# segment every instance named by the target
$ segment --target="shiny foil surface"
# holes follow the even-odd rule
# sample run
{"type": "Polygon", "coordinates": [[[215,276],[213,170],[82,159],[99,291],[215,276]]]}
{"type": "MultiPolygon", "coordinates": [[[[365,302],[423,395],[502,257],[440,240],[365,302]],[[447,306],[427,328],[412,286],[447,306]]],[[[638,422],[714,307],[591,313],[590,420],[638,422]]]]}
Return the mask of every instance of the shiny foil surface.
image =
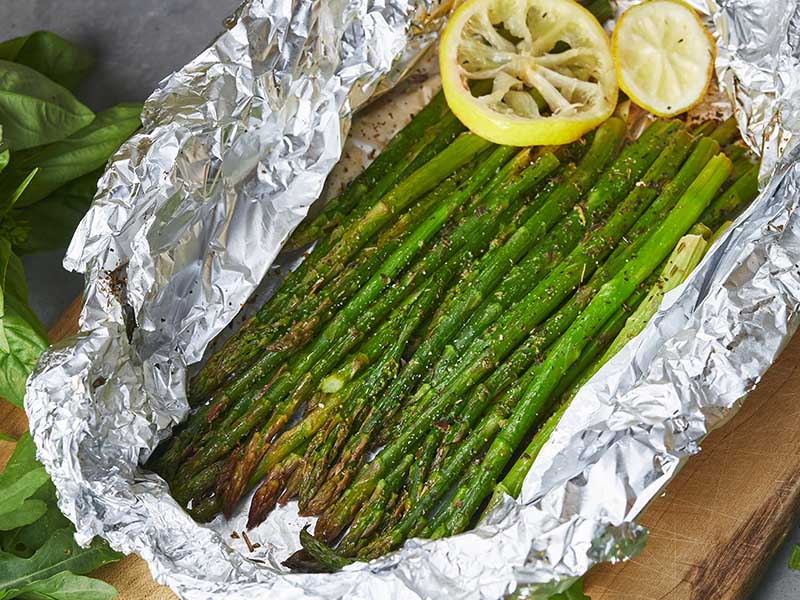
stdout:
{"type": "MultiPolygon", "coordinates": [[[[347,599],[498,598],[517,589],[534,598],[563,588],[597,562],[630,558],[644,545],[647,532],[633,520],[699,447],[704,435],[730,417],[796,331],[800,301],[800,145],[794,136],[800,129],[800,16],[797,0],[724,0],[692,3],[712,20],[719,50],[716,74],[750,146],[764,156],[762,195],[711,250],[687,283],[667,296],[652,323],[583,388],[528,474],[520,501],[508,498],[475,530],[440,541],[409,540],[401,550],[369,563],[356,563],[335,574],[288,574],[279,562],[297,548],[297,531],[310,520],[298,517],[295,502],[275,511],[249,538],[261,546],[251,553],[237,532],[244,530],[245,509],[230,519],[198,526],[170,496],[163,480],[138,466],[188,411],[184,390],[187,367],[200,361],[208,344],[231,322],[254,291],[269,295],[279,281],[271,269],[285,239],[305,215],[340,157],[353,109],[391,88],[434,41],[442,20],[436,6],[422,0],[253,0],[244,4],[210,48],[180,71],[166,78],[146,103],[143,129],[114,155],[93,206],[77,230],[64,265],[87,276],[79,334],[46,351],[28,384],[26,407],[40,457],[58,488],[60,508],[76,524],[79,542],[100,534],[119,550],[143,556],[156,579],[186,599],[347,599]]],[[[291,267],[291,255],[277,261],[291,267]]]]}

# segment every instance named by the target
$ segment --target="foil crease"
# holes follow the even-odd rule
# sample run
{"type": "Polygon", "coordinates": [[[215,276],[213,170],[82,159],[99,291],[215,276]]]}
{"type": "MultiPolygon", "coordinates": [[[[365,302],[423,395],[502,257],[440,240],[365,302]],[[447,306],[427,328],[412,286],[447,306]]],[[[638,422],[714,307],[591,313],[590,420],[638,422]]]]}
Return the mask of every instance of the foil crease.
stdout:
{"type": "Polygon", "coordinates": [[[46,351],[28,383],[26,406],[40,457],[58,488],[60,509],[75,523],[81,543],[101,534],[117,549],[142,555],[156,579],[185,599],[320,598],[497,598],[520,589],[535,598],[563,589],[597,562],[627,559],[643,546],[647,534],[634,520],[712,430],[729,419],[795,332],[800,301],[800,224],[797,212],[800,183],[797,58],[800,53],[798,0],[725,0],[692,3],[712,20],[718,44],[717,75],[723,92],[732,100],[744,138],[764,157],[762,195],[714,246],[687,283],[667,296],[652,323],[582,389],[529,473],[520,500],[506,498],[475,530],[439,541],[409,540],[400,551],[369,563],[356,563],[335,574],[288,574],[279,561],[297,548],[297,532],[306,523],[292,503],[274,512],[250,537],[262,545],[252,553],[230,534],[244,529],[245,512],[200,527],[172,499],[163,480],[138,466],[188,411],[184,390],[187,366],[198,362],[210,341],[231,322],[259,283],[268,294],[278,279],[270,270],[283,242],[307,212],[339,157],[354,109],[393,86],[434,41],[441,19],[436,5],[410,0],[253,0],[244,4],[213,45],[185,68],[165,79],[146,104],[143,130],[119,149],[102,180],[94,205],[77,230],[64,265],[87,275],[79,334],[46,351]]]}

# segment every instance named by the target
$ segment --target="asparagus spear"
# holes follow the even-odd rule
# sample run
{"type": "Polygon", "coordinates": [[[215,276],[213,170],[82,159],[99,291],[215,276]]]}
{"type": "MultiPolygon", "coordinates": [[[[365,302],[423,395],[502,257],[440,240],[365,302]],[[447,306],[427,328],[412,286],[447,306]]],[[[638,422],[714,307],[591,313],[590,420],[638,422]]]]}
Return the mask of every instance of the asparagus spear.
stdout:
{"type": "MultiPolygon", "coordinates": [[[[450,279],[456,272],[457,264],[451,260],[451,265],[447,264],[432,274],[425,286],[417,293],[413,293],[398,306],[389,318],[364,345],[362,349],[348,362],[335,373],[335,381],[327,380],[327,388],[336,392],[360,370],[381,357],[380,375],[383,380],[387,379],[383,374],[387,364],[395,367],[400,361],[403,350],[408,340],[417,328],[422,320],[443,292],[450,279]]],[[[251,450],[248,460],[240,460],[232,470],[232,475],[226,483],[226,492],[224,506],[228,514],[242,494],[253,471],[264,455],[272,432],[268,431],[252,441],[247,447],[255,446],[251,450]]],[[[251,508],[250,523],[256,523],[257,519],[254,515],[266,515],[267,509],[258,505],[256,497],[251,508]]],[[[287,414],[289,409],[282,413],[287,414]]]]}
{"type": "MultiPolygon", "coordinates": [[[[349,214],[354,206],[371,190],[384,191],[402,175],[409,156],[417,156],[422,149],[417,147],[422,138],[447,139],[447,135],[437,136],[439,128],[445,131],[453,117],[446,104],[443,93],[439,93],[415,117],[405,128],[395,135],[384,150],[347,188],[338,198],[328,203],[318,218],[300,226],[293,236],[290,244],[300,246],[316,239],[317,233],[327,229],[333,224],[337,226],[345,225],[343,216],[349,214]]],[[[245,326],[222,350],[210,358],[207,365],[190,383],[190,397],[207,397],[212,390],[217,388],[232,370],[220,364],[230,351],[238,345],[240,338],[244,338],[250,326],[245,326]]],[[[264,305],[251,323],[271,321],[282,312],[290,293],[297,289],[291,282],[301,279],[304,273],[309,270],[315,258],[324,254],[330,243],[326,241],[318,245],[311,257],[287,278],[285,289],[264,305]]]]}
{"type": "Polygon", "coordinates": [[[738,125],[735,117],[731,116],[715,129],[710,136],[714,141],[718,142],[721,146],[725,146],[730,143],[739,138],[739,134],[738,125]]]}
{"type": "MultiPolygon", "coordinates": [[[[453,413],[453,419],[460,414],[460,423],[446,425],[447,432],[438,447],[432,469],[436,468],[448,454],[471,430],[489,399],[502,390],[532,363],[540,359],[542,351],[560,335],[586,305],[600,285],[622,266],[627,257],[623,256],[622,260],[618,260],[610,266],[605,266],[539,331],[529,337],[527,341],[514,352],[510,358],[472,391],[469,400],[453,413]]],[[[664,182],[674,176],[691,145],[691,136],[682,132],[676,136],[648,171],[642,180],[643,185],[636,188],[626,202],[631,206],[646,204],[653,197],[664,182]]],[[[512,389],[506,402],[516,402],[526,382],[531,376],[530,371],[512,389]]]]}
{"type": "Polygon", "coordinates": [[[448,505],[446,521],[432,535],[436,538],[465,528],[475,512],[490,492],[496,480],[555,388],[564,372],[576,360],[586,343],[674,248],[678,240],[700,216],[729,175],[733,165],[723,154],[713,158],[661,225],[651,234],[638,255],[616,276],[604,285],[586,309],[551,349],[536,378],[515,408],[511,418],[489,448],[474,479],[467,485],[461,485],[448,505]]]}
{"type": "Polygon", "coordinates": [[[240,365],[252,360],[261,347],[262,333],[259,323],[271,323],[277,310],[292,310],[307,294],[309,289],[317,287],[340,272],[356,252],[396,214],[433,189],[461,166],[470,162],[474,156],[489,148],[489,143],[472,134],[462,134],[443,151],[388,192],[366,213],[352,223],[340,225],[331,235],[336,241],[330,245],[322,244],[315,248],[297,270],[291,274],[265,308],[236,336],[236,341],[225,345],[203,369],[203,376],[196,378],[191,396],[203,396],[199,391],[213,388],[212,381],[221,381],[237,372],[240,365]]]}
{"type": "MultiPolygon", "coordinates": [[[[421,244],[441,227],[478,186],[500,167],[511,150],[502,148],[495,152],[494,161],[487,161],[465,187],[436,209],[398,249],[356,297],[347,304],[308,349],[290,360],[286,369],[266,391],[265,400],[254,404],[237,422],[231,430],[221,432],[207,443],[202,450],[186,463],[182,472],[191,475],[220,456],[272,412],[272,407],[289,393],[303,374],[311,370],[314,377],[325,376],[342,351],[331,352],[331,346],[338,344],[343,351],[351,348],[393,305],[383,300],[393,297],[391,293],[401,296],[406,292],[401,285],[395,288],[381,300],[382,312],[366,310],[370,302],[387,287],[398,270],[421,248],[421,244]],[[352,329],[351,324],[357,321],[361,324],[359,329],[352,329]]],[[[557,161],[551,154],[543,156],[502,194],[498,193],[500,197],[513,197],[533,185],[554,168],[557,161]]],[[[418,276],[436,268],[448,256],[447,252],[427,254],[418,266],[418,276]]],[[[485,220],[494,214],[490,212],[468,221],[472,230],[477,229],[478,241],[490,233],[491,228],[485,220]]]]}
{"type": "MultiPolygon", "coordinates": [[[[438,361],[434,377],[441,378],[452,365],[455,357],[459,356],[477,336],[496,320],[501,313],[520,299],[551,269],[574,248],[584,233],[603,219],[630,191],[663,149],[678,126],[675,122],[657,121],[642,134],[638,140],[626,148],[610,169],[606,171],[589,192],[585,201],[563,219],[544,240],[530,249],[526,257],[509,272],[491,296],[485,299],[470,317],[452,342],[452,350],[446,349],[443,360],[438,361]]],[[[673,141],[670,157],[661,157],[660,162],[682,161],[689,147],[691,138],[687,132],[681,132],[673,141]]],[[[663,183],[660,179],[669,179],[675,174],[668,169],[663,173],[648,173],[640,186],[659,189],[663,183]]]]}
{"type": "Polygon", "coordinates": [[[436,386],[425,403],[426,409],[399,437],[384,448],[373,461],[364,467],[358,477],[336,504],[325,511],[317,522],[316,533],[324,542],[335,538],[371,492],[376,482],[407,448],[418,443],[420,438],[436,420],[440,419],[450,405],[459,400],[464,393],[496,367],[499,362],[512,351],[527,334],[568,297],[608,254],[645,208],[633,197],[626,200],[609,221],[592,236],[577,247],[563,263],[543,280],[520,302],[504,314],[487,334],[475,341],[454,370],[454,376],[436,386]]]}
{"type": "MultiPolygon", "coordinates": [[[[435,317],[432,333],[422,344],[383,397],[373,409],[355,436],[351,437],[338,462],[326,477],[327,481],[315,499],[309,505],[308,510],[311,515],[320,512],[349,480],[362,463],[363,455],[375,432],[380,429],[388,414],[395,410],[425,368],[462,322],[451,309],[461,300],[457,295],[447,297],[443,304],[448,310],[440,309],[441,319],[438,323],[435,317]]],[[[609,159],[623,134],[623,123],[616,119],[611,119],[597,131],[591,147],[578,170],[568,183],[560,187],[540,204],[541,208],[525,224],[528,228],[524,235],[529,238],[542,236],[561,212],[569,209],[587,182],[591,180],[609,159]]]]}
{"type": "Polygon", "coordinates": [[[758,193],[758,183],[759,165],[754,165],[734,182],[731,187],[714,200],[701,217],[700,221],[712,228],[717,228],[725,221],[736,216],[741,208],[751,202],[758,193]]]}
{"type": "Polygon", "coordinates": [[[384,517],[388,505],[392,495],[396,494],[404,482],[406,474],[414,461],[414,455],[410,453],[404,456],[392,472],[378,483],[369,502],[357,515],[351,527],[342,538],[338,548],[338,553],[346,555],[353,555],[364,540],[370,537],[380,524],[384,517]]]}
{"type": "MultiPolygon", "coordinates": [[[[223,391],[219,392],[190,418],[178,434],[170,440],[168,447],[151,463],[151,467],[169,480],[180,467],[183,460],[193,452],[196,444],[212,425],[224,430],[230,427],[248,407],[263,385],[270,383],[276,369],[289,354],[285,351],[264,354],[254,367],[244,373],[223,391]]],[[[439,186],[416,206],[401,216],[393,226],[384,232],[369,256],[356,267],[344,274],[341,281],[332,282],[334,290],[324,290],[318,297],[308,296],[308,302],[298,308],[298,316],[316,323],[329,319],[336,309],[359,290],[388,255],[397,248],[413,224],[419,222],[445,198],[454,193],[466,178],[467,165],[439,186]]],[[[264,335],[267,340],[274,340],[274,333],[285,332],[285,325],[265,331],[264,335]]]]}
{"type": "Polygon", "coordinates": [[[623,328],[605,353],[596,361],[592,361],[590,366],[581,365],[577,368],[582,373],[577,382],[572,385],[566,394],[566,398],[559,408],[542,426],[521,456],[501,482],[495,487],[495,496],[499,497],[504,493],[516,497],[521,491],[523,481],[540,450],[552,434],[561,417],[578,391],[602,366],[622,349],[626,344],[640,333],[658,309],[664,295],[682,283],[698,264],[709,244],[702,236],[688,235],[681,238],[658,279],[636,311],[626,321],[623,328]]]}
{"type": "Polygon", "coordinates": [[[712,134],[718,125],[712,120],[706,120],[701,123],[694,128],[691,132],[696,136],[708,136],[712,134]]]}

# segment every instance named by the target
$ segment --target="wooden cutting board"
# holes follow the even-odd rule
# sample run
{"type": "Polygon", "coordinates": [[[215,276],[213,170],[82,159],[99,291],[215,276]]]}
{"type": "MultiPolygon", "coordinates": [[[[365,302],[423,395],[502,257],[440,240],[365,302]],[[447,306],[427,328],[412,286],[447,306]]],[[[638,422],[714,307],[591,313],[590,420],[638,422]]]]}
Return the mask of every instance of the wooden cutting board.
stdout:
{"type": "MultiPolygon", "coordinates": [[[[747,598],[762,571],[790,528],[800,508],[800,338],[798,335],[747,400],[739,414],[728,424],[708,437],[700,454],[692,458],[662,495],[650,505],[639,521],[652,531],[648,544],[640,556],[626,563],[600,566],[589,573],[587,591],[593,600],[730,600],[747,598]]],[[[95,574],[116,586],[122,600],[164,600],[176,598],[169,590],[153,582],[144,561],[131,555],[119,563],[105,567],[95,574]]],[[[24,414],[7,403],[0,401],[0,430],[18,437],[27,427],[24,414]]],[[[75,332],[78,302],[69,308],[50,332],[51,339],[56,340],[75,332]]],[[[12,444],[0,441],[0,468],[5,464],[12,449],[12,444]]]]}

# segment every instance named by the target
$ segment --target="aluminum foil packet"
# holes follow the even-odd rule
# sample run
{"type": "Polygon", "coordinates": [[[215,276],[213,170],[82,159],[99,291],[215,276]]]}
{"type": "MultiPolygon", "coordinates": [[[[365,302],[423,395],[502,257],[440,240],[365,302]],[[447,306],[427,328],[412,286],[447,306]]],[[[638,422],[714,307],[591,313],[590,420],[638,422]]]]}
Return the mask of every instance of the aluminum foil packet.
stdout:
{"type": "Polygon", "coordinates": [[[79,334],[47,350],[27,385],[26,407],[39,454],[58,490],[60,508],[75,524],[81,543],[99,534],[116,549],[144,557],[156,579],[185,599],[322,598],[498,598],[518,590],[536,598],[564,588],[597,562],[627,559],[643,546],[647,532],[633,520],[698,448],[705,435],[730,417],[796,331],[800,301],[800,146],[796,135],[800,130],[800,0],[723,0],[693,3],[710,18],[718,43],[717,73],[721,88],[733,104],[744,138],[763,158],[761,196],[714,246],[688,282],[668,295],[651,324],[583,388],[534,464],[519,500],[507,498],[473,531],[439,541],[411,540],[395,553],[368,563],[356,563],[335,574],[288,574],[279,562],[297,548],[297,533],[304,523],[292,503],[274,512],[250,537],[261,545],[252,553],[230,533],[244,529],[244,513],[201,527],[170,497],[165,482],[139,466],[188,410],[185,393],[187,367],[200,361],[208,344],[231,322],[257,287],[268,295],[278,280],[268,272],[285,240],[318,197],[341,152],[354,109],[392,87],[435,40],[445,12],[432,0],[249,0],[228,23],[227,29],[199,58],[164,80],[145,105],[143,130],[118,150],[100,184],[95,202],[75,234],[64,265],[87,276],[79,334]]]}

